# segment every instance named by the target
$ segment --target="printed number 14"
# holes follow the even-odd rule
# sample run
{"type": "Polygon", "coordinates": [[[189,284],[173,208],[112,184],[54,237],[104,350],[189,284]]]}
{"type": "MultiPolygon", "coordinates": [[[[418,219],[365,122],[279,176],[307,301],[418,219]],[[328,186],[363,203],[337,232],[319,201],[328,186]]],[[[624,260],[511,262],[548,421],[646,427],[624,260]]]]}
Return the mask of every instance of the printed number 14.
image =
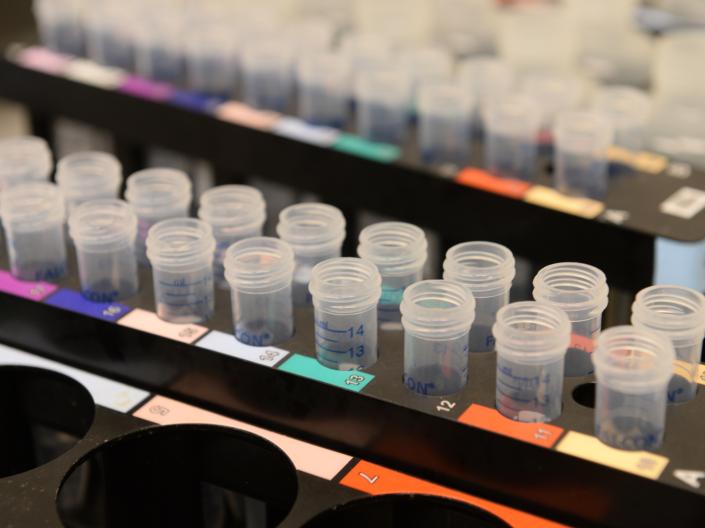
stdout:
{"type": "Polygon", "coordinates": [[[364,324],[361,324],[357,329],[356,331],[354,327],[350,327],[348,330],[351,339],[352,338],[356,335],[360,336],[364,336],[364,324]]]}

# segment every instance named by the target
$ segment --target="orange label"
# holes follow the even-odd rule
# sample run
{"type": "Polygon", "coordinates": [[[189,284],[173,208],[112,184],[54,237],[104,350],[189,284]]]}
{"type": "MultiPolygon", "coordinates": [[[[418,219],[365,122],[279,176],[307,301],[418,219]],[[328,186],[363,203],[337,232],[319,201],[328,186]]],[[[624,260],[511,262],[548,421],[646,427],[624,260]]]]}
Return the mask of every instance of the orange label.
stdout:
{"type": "Polygon", "coordinates": [[[576,334],[571,334],[570,348],[578,349],[591,354],[594,350],[594,340],[590,337],[580,335],[576,334]]]}
{"type": "Polygon", "coordinates": [[[401,473],[363,460],[357,463],[343,478],[340,483],[343,485],[371,495],[400,494],[425,494],[453,499],[467,503],[487,511],[503,520],[514,528],[557,528],[563,525],[496,503],[401,473]]]}
{"type": "Polygon", "coordinates": [[[474,168],[466,168],[459,173],[455,179],[456,183],[516,199],[522,199],[531,186],[529,182],[513,179],[496,177],[485,171],[474,168]]]}
{"type": "Polygon", "coordinates": [[[544,447],[551,448],[561,436],[563,429],[559,427],[543,423],[524,423],[511,420],[503,416],[495,409],[476,404],[472,404],[459,418],[459,422],[523,441],[544,447]]]}

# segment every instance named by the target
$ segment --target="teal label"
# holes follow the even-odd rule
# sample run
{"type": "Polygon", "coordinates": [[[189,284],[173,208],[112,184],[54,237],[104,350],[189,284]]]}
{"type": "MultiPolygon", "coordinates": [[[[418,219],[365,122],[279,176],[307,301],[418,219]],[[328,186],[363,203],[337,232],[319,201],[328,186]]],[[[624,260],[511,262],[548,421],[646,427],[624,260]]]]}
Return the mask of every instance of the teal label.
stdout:
{"type": "Polygon", "coordinates": [[[403,294],[405,290],[404,288],[388,288],[382,287],[382,292],[379,304],[384,305],[394,305],[398,306],[402,300],[403,294]]]}
{"type": "Polygon", "coordinates": [[[372,142],[355,135],[349,134],[342,134],[333,146],[333,149],[339,151],[380,162],[390,163],[398,159],[402,153],[398,146],[388,144],[372,142]]]}
{"type": "Polygon", "coordinates": [[[341,371],[330,369],[322,365],[314,358],[293,353],[292,357],[282,364],[279,369],[287,372],[352,391],[359,392],[374,379],[373,375],[365,372],[355,371],[341,371]]]}

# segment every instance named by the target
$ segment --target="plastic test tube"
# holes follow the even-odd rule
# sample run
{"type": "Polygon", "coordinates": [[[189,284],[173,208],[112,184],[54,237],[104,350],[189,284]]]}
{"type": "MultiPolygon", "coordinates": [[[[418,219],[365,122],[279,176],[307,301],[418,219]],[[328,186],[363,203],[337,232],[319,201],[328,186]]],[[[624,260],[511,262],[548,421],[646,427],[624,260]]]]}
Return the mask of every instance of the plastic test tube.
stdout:
{"type": "Polygon", "coordinates": [[[597,339],[597,347],[593,357],[597,381],[595,409],[595,434],[603,442],[618,449],[635,450],[655,449],[661,445],[665,429],[667,386],[672,375],[675,356],[671,342],[663,335],[645,329],[626,326],[618,326],[607,330],[597,339]]]}
{"type": "Polygon", "coordinates": [[[581,103],[586,90],[585,81],[576,74],[572,74],[549,71],[541,71],[528,74],[523,78],[520,87],[520,93],[532,98],[541,115],[541,131],[551,134],[551,128],[559,113],[577,108],[581,103]]]}
{"type": "Polygon", "coordinates": [[[367,261],[355,258],[333,258],[320,263],[314,267],[309,287],[312,296],[314,308],[316,354],[319,362],[329,368],[340,370],[353,370],[366,368],[376,363],[378,357],[377,342],[377,314],[376,309],[381,293],[381,278],[375,266],[367,261]]]}
{"type": "Polygon", "coordinates": [[[593,373],[591,358],[597,338],[601,330],[602,313],[607,306],[609,290],[604,273],[597,268],[586,264],[566,262],[550,265],[541,269],[535,277],[533,283],[534,287],[533,296],[535,300],[555,306],[565,312],[571,322],[571,339],[566,358],[565,372],[567,376],[586,376],[593,373]]]}
{"type": "Polygon", "coordinates": [[[508,418],[522,422],[546,422],[554,420],[561,415],[565,355],[570,339],[570,322],[564,311],[546,304],[528,301],[510,304],[499,310],[493,330],[496,341],[497,360],[496,405],[499,412],[508,418]]]}
{"type": "Polygon", "coordinates": [[[439,83],[450,80],[453,66],[452,59],[450,55],[445,49],[435,46],[413,49],[409,50],[400,57],[401,66],[407,73],[410,79],[411,85],[412,111],[416,111],[415,105],[418,103],[418,98],[421,88],[424,84],[432,82],[439,83]]]}
{"type": "Polygon", "coordinates": [[[279,239],[267,237],[253,237],[235,243],[227,250],[224,261],[226,277],[231,289],[233,318],[236,338],[247,345],[264,346],[275,345],[291,337],[293,333],[292,281],[294,268],[294,254],[289,244],[279,239]]]}
{"type": "Polygon", "coordinates": [[[614,142],[614,130],[610,121],[600,114],[584,112],[567,112],[559,114],[553,132],[555,149],[554,154],[555,164],[554,183],[557,189],[564,193],[598,199],[602,199],[606,195],[608,186],[608,165],[607,150],[614,142]]]}
{"type": "Polygon", "coordinates": [[[119,161],[111,154],[100,152],[79,152],[64,157],[57,163],[56,181],[66,200],[68,214],[77,206],[88,201],[100,199],[117,198],[122,182],[122,167],[119,161]]]}
{"type": "Polygon", "coordinates": [[[494,350],[495,340],[492,331],[498,310],[508,304],[511,286],[516,273],[515,260],[511,251],[502,245],[490,242],[478,241],[459,244],[448,250],[443,266],[444,271],[443,278],[462,284],[471,292],[475,300],[475,317],[469,338],[469,351],[474,352],[485,352],[494,350]]]}
{"type": "Polygon", "coordinates": [[[657,285],[645,289],[638,293],[632,308],[632,325],[659,333],[671,340],[676,355],[674,375],[668,386],[668,403],[679,403],[691,400],[696,396],[698,369],[701,356],[703,339],[705,335],[705,296],[696,290],[675,285],[657,285]]]}
{"type": "Polygon", "coordinates": [[[136,172],[127,179],[125,197],[134,209],[138,217],[138,234],[136,242],[136,252],[139,263],[145,265],[149,264],[146,254],[145,242],[150,228],[156,223],[162,220],[188,216],[192,196],[192,185],[187,175],[179,170],[163,168],[153,168],[136,172]]]}
{"type": "Polygon", "coordinates": [[[134,247],[135,239],[137,235],[137,218],[131,207],[125,201],[114,199],[102,199],[88,202],[76,207],[69,217],[69,233],[75,244],[77,257],[82,295],[90,301],[108,303],[131,297],[138,291],[139,285],[134,247]]]}
{"type": "Polygon", "coordinates": [[[411,85],[409,77],[403,70],[384,69],[365,72],[359,75],[355,84],[355,91],[357,123],[357,130],[360,135],[368,140],[397,145],[401,145],[406,139],[409,121],[408,110],[411,99],[411,85]]]}
{"type": "Polygon", "coordinates": [[[457,72],[457,78],[460,85],[475,98],[478,104],[478,109],[481,111],[487,103],[494,99],[507,96],[513,87],[514,79],[514,74],[509,64],[503,60],[488,56],[468,58],[459,64],[457,72]]]}
{"type": "Polygon", "coordinates": [[[501,177],[531,181],[535,180],[539,135],[541,124],[541,114],[532,98],[517,94],[499,98],[488,102],[483,109],[485,166],[489,172],[501,177]]]}
{"type": "Polygon", "coordinates": [[[615,128],[615,144],[633,150],[639,150],[644,147],[645,136],[651,115],[651,98],[645,91],[628,86],[608,86],[600,89],[596,94],[593,101],[593,110],[605,114],[612,122],[615,128]]]}
{"type": "Polygon", "coordinates": [[[414,225],[401,222],[382,222],[368,226],[360,232],[357,252],[360,257],[374,263],[378,268],[382,278],[382,293],[379,305],[379,317],[381,321],[400,322],[399,308],[405,288],[412,284],[421,280],[424,266],[427,259],[427,241],[423,230],[414,225]]]}
{"type": "Polygon", "coordinates": [[[262,235],[263,226],[266,219],[266,205],[262,193],[253,187],[242,185],[225,185],[212,188],[204,192],[200,198],[199,218],[211,225],[216,242],[214,262],[214,276],[217,286],[223,289],[230,289],[225,279],[223,262],[226,250],[234,243],[243,239],[262,235]]]}
{"type": "Polygon", "coordinates": [[[33,9],[38,25],[42,43],[49,48],[59,52],[78,56],[82,56],[85,49],[85,38],[83,29],[81,8],[83,3],[76,0],[34,0],[33,9]]]}
{"type": "Polygon", "coordinates": [[[244,101],[248,104],[258,108],[280,112],[286,112],[292,100],[294,89],[294,58],[290,42],[283,39],[261,39],[250,43],[243,51],[242,58],[243,91],[244,101]]]}
{"type": "Polygon", "coordinates": [[[213,273],[213,259],[215,243],[211,227],[201,220],[189,218],[174,218],[161,221],[151,227],[146,242],[147,252],[152,268],[154,291],[157,315],[163,320],[175,323],[195,323],[207,321],[213,314],[214,308],[213,273]]]}
{"type": "Polygon", "coordinates": [[[182,12],[167,4],[162,6],[162,12],[157,13],[157,2],[141,17],[136,17],[134,21],[135,43],[135,64],[137,73],[152,80],[169,83],[178,86],[184,85],[185,77],[185,65],[183,44],[185,31],[182,12]]]}
{"type": "Polygon", "coordinates": [[[461,167],[469,163],[471,155],[472,129],[474,102],[471,96],[459,86],[451,84],[424,84],[419,91],[418,105],[419,121],[419,139],[422,157],[425,163],[438,164],[449,163],[461,167]]]}
{"type": "Polygon", "coordinates": [[[36,281],[54,281],[64,277],[67,267],[64,229],[65,211],[64,200],[57,185],[47,182],[30,182],[17,185],[4,191],[1,197],[0,208],[12,274],[21,280],[36,281]]]}
{"type": "Polygon", "coordinates": [[[0,192],[15,185],[32,181],[48,181],[53,167],[53,160],[51,152],[45,140],[34,136],[20,136],[0,140],[0,192]]]}
{"type": "Polygon", "coordinates": [[[342,128],[347,124],[349,105],[351,74],[348,61],[343,55],[319,52],[305,56],[298,63],[297,72],[299,103],[299,114],[305,120],[315,124],[342,128]]]}
{"type": "Polygon", "coordinates": [[[467,382],[468,372],[468,335],[475,316],[475,301],[470,290],[459,283],[443,280],[428,280],[415,283],[404,291],[402,303],[400,307],[404,332],[404,383],[408,389],[419,394],[437,396],[451,394],[462,389],[467,382]]]}
{"type": "Polygon", "coordinates": [[[185,43],[185,63],[187,84],[190,89],[217,96],[226,97],[230,96],[236,91],[238,77],[237,39],[231,27],[219,22],[201,24],[192,32],[188,34],[185,43]]]}
{"type": "Polygon", "coordinates": [[[290,206],[281,211],[278,224],[276,229],[278,236],[292,247],[295,254],[296,264],[293,282],[293,297],[295,306],[311,306],[311,300],[308,287],[314,265],[322,261],[340,256],[345,235],[346,221],[341,211],[330,205],[318,203],[303,203],[290,206]]]}

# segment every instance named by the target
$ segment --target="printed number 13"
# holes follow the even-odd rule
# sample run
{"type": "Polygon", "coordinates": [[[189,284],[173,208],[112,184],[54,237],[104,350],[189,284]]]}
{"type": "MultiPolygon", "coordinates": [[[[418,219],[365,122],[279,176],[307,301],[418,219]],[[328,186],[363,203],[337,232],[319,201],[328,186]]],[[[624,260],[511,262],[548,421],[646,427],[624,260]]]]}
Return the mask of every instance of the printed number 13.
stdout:
{"type": "Polygon", "coordinates": [[[358,358],[363,356],[365,352],[365,348],[363,344],[359,346],[350,348],[349,351],[351,358],[358,357],[358,358]]]}

